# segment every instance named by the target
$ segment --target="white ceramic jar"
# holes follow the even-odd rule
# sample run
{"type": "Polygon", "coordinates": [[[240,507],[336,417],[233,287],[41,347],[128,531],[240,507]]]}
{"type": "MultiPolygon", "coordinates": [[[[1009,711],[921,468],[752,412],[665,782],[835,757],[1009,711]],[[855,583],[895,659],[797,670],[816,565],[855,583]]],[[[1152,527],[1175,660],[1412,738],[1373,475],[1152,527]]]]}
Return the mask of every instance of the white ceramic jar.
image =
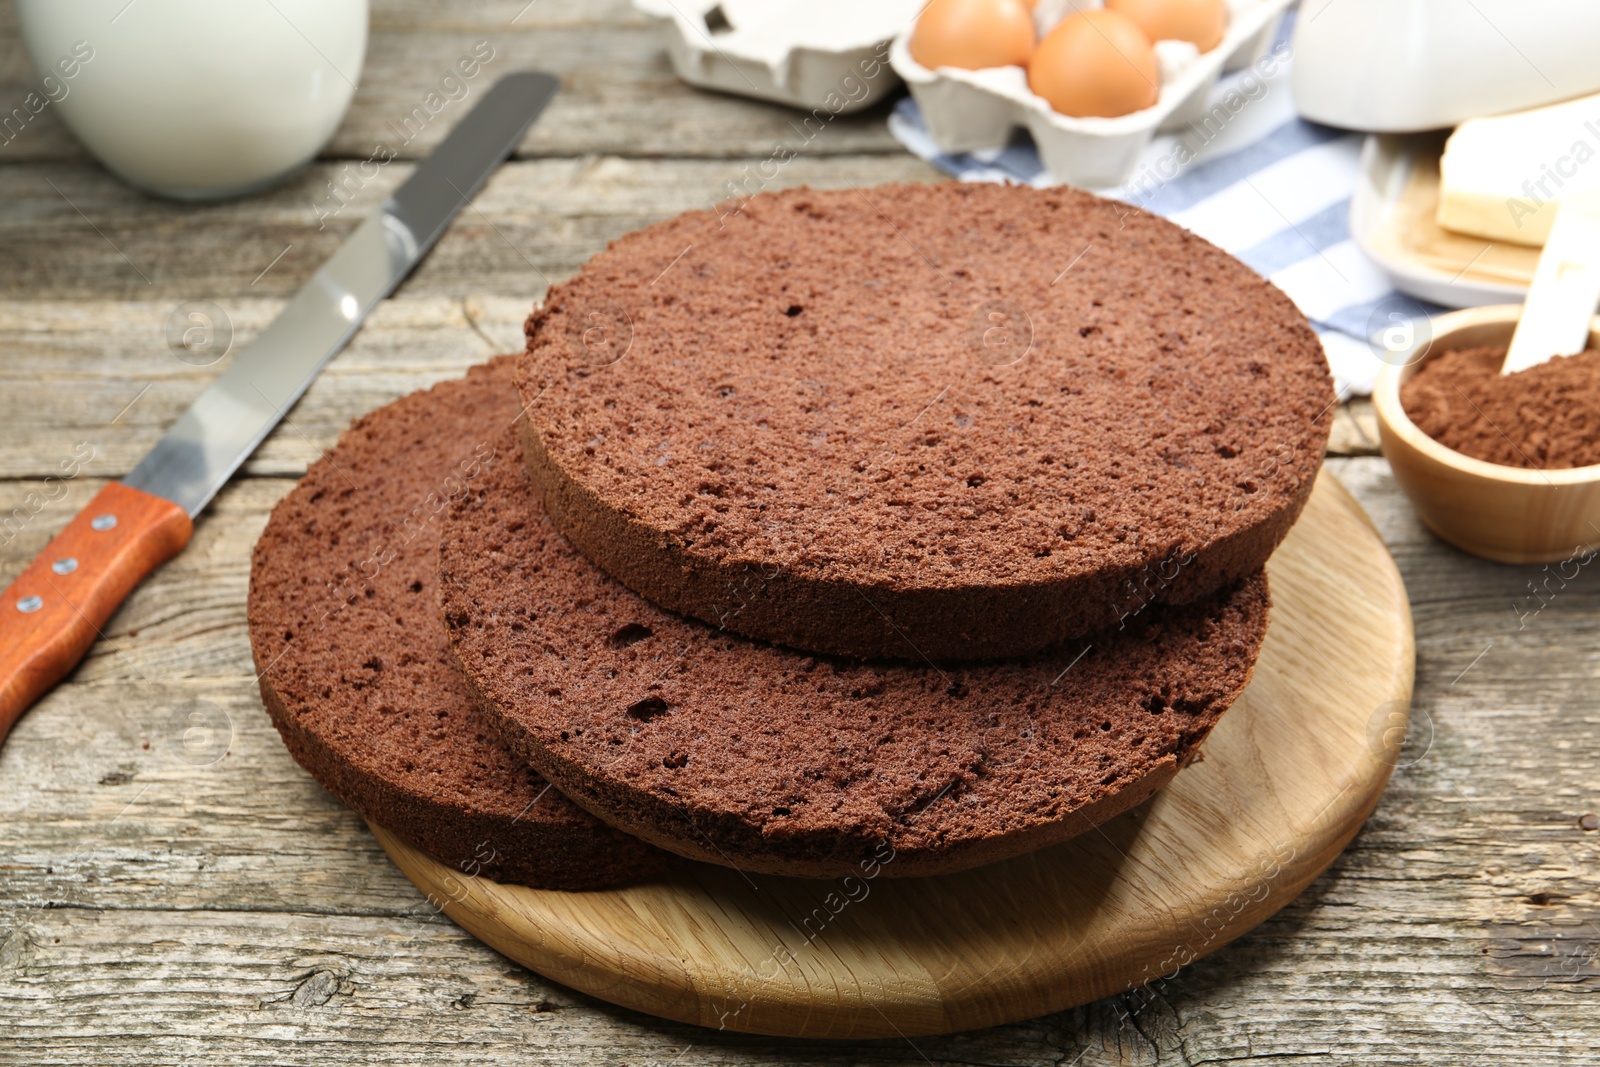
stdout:
{"type": "Polygon", "coordinates": [[[110,169],[135,186],[155,194],[184,199],[211,199],[251,192],[278,181],[310,161],[330,137],[350,104],[364,61],[368,16],[366,0],[16,0],[24,44],[44,82],[42,93],[80,140],[110,169]]]}
{"type": "Polygon", "coordinates": [[[1301,5],[1294,30],[1293,95],[1301,117],[1334,126],[1370,132],[1413,132],[1454,126],[1468,119],[1532,108],[1600,90],[1600,67],[1594,51],[1600,36],[1600,5],[1591,0],[1306,0],[1301,5]]]}

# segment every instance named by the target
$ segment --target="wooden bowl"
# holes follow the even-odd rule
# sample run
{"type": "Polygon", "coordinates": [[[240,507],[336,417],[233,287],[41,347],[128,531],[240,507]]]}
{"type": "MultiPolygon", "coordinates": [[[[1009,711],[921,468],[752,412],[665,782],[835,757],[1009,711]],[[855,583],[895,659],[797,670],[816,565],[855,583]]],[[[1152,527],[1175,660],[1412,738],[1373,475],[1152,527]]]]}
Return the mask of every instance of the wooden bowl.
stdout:
{"type": "MultiPolygon", "coordinates": [[[[1521,564],[1563,561],[1600,546],[1600,465],[1560,470],[1529,470],[1480,461],[1448,448],[1423,433],[1407,416],[1400,401],[1401,387],[1430,359],[1452,350],[1481,346],[1508,346],[1522,309],[1520,305],[1499,305],[1463,310],[1441,316],[1433,322],[1433,341],[1422,357],[1404,365],[1385,365],[1378,374],[1373,395],[1383,452],[1400,484],[1425,524],[1443,540],[1467,552],[1496,561],[1521,564]]],[[[1589,347],[1600,347],[1600,319],[1592,321],[1589,347]]]]}

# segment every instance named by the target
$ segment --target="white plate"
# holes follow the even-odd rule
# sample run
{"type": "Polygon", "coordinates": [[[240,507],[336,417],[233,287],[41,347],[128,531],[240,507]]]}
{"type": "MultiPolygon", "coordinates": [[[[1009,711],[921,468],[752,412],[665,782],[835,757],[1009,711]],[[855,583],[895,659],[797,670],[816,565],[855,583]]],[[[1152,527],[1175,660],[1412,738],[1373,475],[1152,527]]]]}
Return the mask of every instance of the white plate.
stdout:
{"type": "Polygon", "coordinates": [[[1351,200],[1350,230],[1362,251],[1385,272],[1397,290],[1419,299],[1456,308],[1521,302],[1527,293],[1527,284],[1490,278],[1474,270],[1488,255],[1522,257],[1530,252],[1484,240],[1465,238],[1460,240],[1482,246],[1481,251],[1470,255],[1464,247],[1459,267],[1408,252],[1408,212],[1404,200],[1419,167],[1436,164],[1440,141],[1438,136],[1377,135],[1368,137],[1363,148],[1357,185],[1351,200]]]}

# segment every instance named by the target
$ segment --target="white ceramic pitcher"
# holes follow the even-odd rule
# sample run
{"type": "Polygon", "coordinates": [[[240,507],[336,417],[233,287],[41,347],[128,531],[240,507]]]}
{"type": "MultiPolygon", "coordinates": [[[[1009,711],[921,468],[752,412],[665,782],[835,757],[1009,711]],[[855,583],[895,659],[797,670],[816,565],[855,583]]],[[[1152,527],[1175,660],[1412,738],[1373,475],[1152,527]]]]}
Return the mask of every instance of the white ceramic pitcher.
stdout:
{"type": "Polygon", "coordinates": [[[366,0],[16,0],[23,39],[42,81],[34,99],[59,110],[61,119],[106,166],[133,185],[159,195],[187,199],[219,198],[250,192],[276,182],[310,161],[333,133],[352,99],[364,60],[369,16],[366,0]]]}

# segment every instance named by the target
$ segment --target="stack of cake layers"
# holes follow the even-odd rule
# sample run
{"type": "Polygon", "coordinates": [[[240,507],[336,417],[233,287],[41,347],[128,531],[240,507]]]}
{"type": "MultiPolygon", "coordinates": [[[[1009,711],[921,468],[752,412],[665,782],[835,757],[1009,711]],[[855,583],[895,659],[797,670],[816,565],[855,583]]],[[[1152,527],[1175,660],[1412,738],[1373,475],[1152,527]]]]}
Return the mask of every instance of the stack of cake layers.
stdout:
{"type": "Polygon", "coordinates": [[[361,418],[277,507],[253,556],[249,619],[264,701],[295,759],[358,813],[465,873],[548,888],[588,889],[658,876],[686,858],[779,876],[841,877],[871,858],[887,876],[932,875],[994,862],[1066,840],[1143,801],[1172,778],[1247,684],[1268,625],[1265,562],[1305,506],[1322,460],[1335,397],[1317,339],[1287,298],[1229,256],[1173,225],[1077,191],[949,184],[770,193],[681,216],[618,240],[550,294],[528,323],[528,348],[361,418]]]}

